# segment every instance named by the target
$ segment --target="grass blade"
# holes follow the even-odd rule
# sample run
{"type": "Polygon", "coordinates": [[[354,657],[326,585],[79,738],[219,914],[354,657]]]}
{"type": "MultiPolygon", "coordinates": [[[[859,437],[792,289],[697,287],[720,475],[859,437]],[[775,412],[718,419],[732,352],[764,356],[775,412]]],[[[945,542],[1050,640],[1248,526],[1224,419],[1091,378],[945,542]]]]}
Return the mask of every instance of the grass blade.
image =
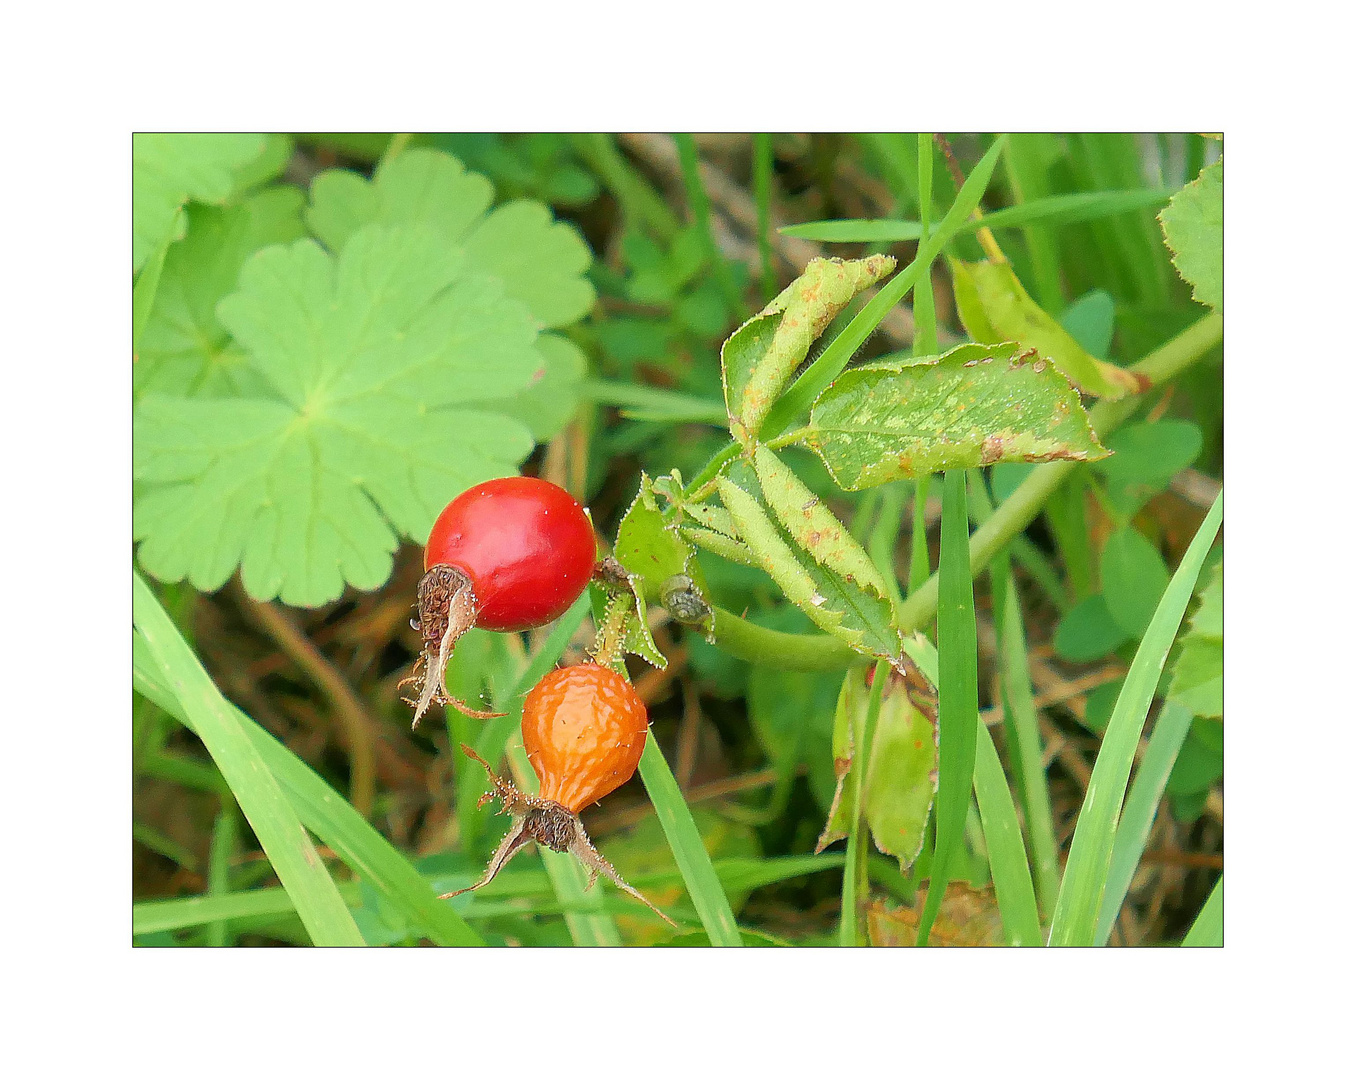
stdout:
{"type": "Polygon", "coordinates": [[[1000,558],[995,572],[1004,583],[1002,609],[998,613],[1001,673],[1004,703],[1010,716],[1016,745],[1016,766],[1019,771],[1029,839],[1042,910],[1048,915],[1054,907],[1060,880],[1057,845],[1044,761],[1044,753],[1035,706],[1019,596],[1007,558],[1000,558]]]}
{"type": "Polygon", "coordinates": [[[964,842],[964,830],[974,776],[978,720],[977,643],[969,554],[969,531],[966,504],[966,473],[960,469],[944,473],[938,608],[939,780],[936,802],[936,844],[927,898],[919,925],[918,945],[925,945],[945,892],[951,860],[964,842]]]}
{"type": "Polygon", "coordinates": [[[952,206],[928,241],[920,246],[916,258],[886,283],[810,365],[770,411],[763,429],[767,436],[779,434],[809,409],[812,403],[843,370],[852,356],[876,329],[889,310],[902,300],[949,241],[961,231],[986,190],[1004,145],[1002,137],[996,140],[965,181],[952,206]]]}
{"type": "Polygon", "coordinates": [[[1163,595],[1132,662],[1105,733],[1079,817],[1052,922],[1050,940],[1053,945],[1092,945],[1107,882],[1116,829],[1135,750],[1168,654],[1192,594],[1199,572],[1222,521],[1222,494],[1217,497],[1163,595]]]}
{"type": "MultiPolygon", "coordinates": [[[[483,942],[447,902],[442,902],[406,858],[313,770],[238,709],[231,709],[249,738],[268,772],[274,776],[292,803],[303,825],[336,853],[347,866],[382,893],[434,942],[441,945],[477,945],[483,942]]],[[[133,631],[133,689],[192,729],[196,730],[184,708],[163,681],[141,635],[133,631]]]]}
{"type": "Polygon", "coordinates": [[[742,942],[732,910],[682,793],[652,733],[646,740],[639,768],[643,783],[652,802],[690,897],[712,945],[730,947],[741,946],[742,942]]]}
{"type": "Polygon", "coordinates": [[[747,319],[750,313],[736,284],[728,262],[719,249],[711,229],[709,199],[700,176],[699,160],[694,138],[689,132],[672,135],[678,151],[682,176],[692,219],[698,229],[715,278],[731,309],[737,314],[740,321],[747,319]]]}
{"type": "MultiPolygon", "coordinates": [[[[930,260],[914,288],[915,338],[912,351],[915,356],[935,355],[938,350],[938,339],[930,260]]],[[[921,226],[919,238],[925,245],[929,237],[928,223],[931,217],[932,193],[932,169],[934,158],[933,140],[927,133],[919,133],[918,138],[918,185],[921,226]]]]}
{"type": "Polygon", "coordinates": [[[978,722],[976,755],[973,782],[980,813],[994,887],[1007,941],[1012,946],[1037,946],[1043,943],[1034,887],[1013,799],[1002,765],[988,729],[982,722],[978,722]]]}
{"type": "Polygon", "coordinates": [[[661,240],[671,240],[681,228],[678,220],[665,201],[630,163],[615,143],[613,136],[603,133],[583,133],[572,136],[572,143],[576,151],[596,172],[606,188],[615,196],[627,221],[637,227],[646,226],[661,240]]]}
{"type": "Polygon", "coordinates": [[[1196,919],[1181,943],[1183,947],[1221,947],[1223,943],[1222,874],[1217,881],[1196,919]]]}
{"type": "Polygon", "coordinates": [[[754,133],[753,137],[753,184],[756,203],[757,221],[757,238],[761,267],[761,286],[764,303],[771,301],[778,292],[770,236],[772,188],[774,161],[771,133],[754,133]]]}
{"type": "MultiPolygon", "coordinates": [[[[224,805],[218,813],[210,841],[209,862],[208,896],[218,897],[231,892],[231,864],[237,845],[237,820],[233,800],[223,800],[224,805]]],[[[221,921],[215,921],[208,925],[206,944],[213,947],[223,947],[228,944],[227,925],[221,921]]]]}
{"type": "MultiPolygon", "coordinates": [[[[967,221],[957,232],[962,233],[981,228],[1026,228],[1033,225],[1053,226],[1091,221],[1129,212],[1166,204],[1173,192],[1141,189],[1085,192],[1050,196],[985,214],[981,221],[967,221]]],[[[823,242],[848,243],[906,242],[925,238],[926,232],[923,222],[886,219],[843,219],[786,226],[778,230],[781,235],[823,242]]]]}
{"type": "MultiPolygon", "coordinates": [[[[285,889],[269,887],[243,892],[135,903],[132,910],[133,935],[175,931],[237,919],[287,915],[295,912],[295,905],[285,889]]],[[[344,891],[355,892],[351,887],[344,891]]]]}
{"type": "Polygon", "coordinates": [[[284,886],[293,900],[304,926],[315,945],[363,945],[363,938],[297,815],[242,725],[139,574],[134,570],[133,619],[161,673],[192,720],[195,730],[216,763],[284,886]]]}
{"type": "Polygon", "coordinates": [[[590,379],[581,384],[581,396],[592,402],[620,407],[625,418],[675,423],[708,423],[723,427],[729,421],[723,402],[692,395],[624,382],[590,379]]]}
{"type": "Polygon", "coordinates": [[[1121,908],[1145,846],[1170,774],[1191,725],[1192,711],[1181,704],[1170,701],[1164,706],[1157,719],[1145,754],[1131,786],[1120,820],[1112,850],[1111,863],[1096,932],[1095,944],[1105,945],[1121,908]]]}

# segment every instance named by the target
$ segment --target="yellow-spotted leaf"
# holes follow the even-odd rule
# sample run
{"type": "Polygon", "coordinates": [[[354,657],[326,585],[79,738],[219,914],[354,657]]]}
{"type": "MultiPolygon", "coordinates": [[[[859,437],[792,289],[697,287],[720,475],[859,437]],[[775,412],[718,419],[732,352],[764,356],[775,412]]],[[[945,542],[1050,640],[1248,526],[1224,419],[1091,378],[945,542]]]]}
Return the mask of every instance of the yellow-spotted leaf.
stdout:
{"type": "Polygon", "coordinates": [[[854,490],[951,469],[972,468],[1002,462],[1039,462],[1059,459],[1096,460],[1108,455],[1092,429],[1078,395],[1064,375],[1047,359],[1010,342],[998,345],[963,344],[940,356],[866,364],[843,373],[815,402],[804,442],[819,455],[841,488],[854,490]]]}

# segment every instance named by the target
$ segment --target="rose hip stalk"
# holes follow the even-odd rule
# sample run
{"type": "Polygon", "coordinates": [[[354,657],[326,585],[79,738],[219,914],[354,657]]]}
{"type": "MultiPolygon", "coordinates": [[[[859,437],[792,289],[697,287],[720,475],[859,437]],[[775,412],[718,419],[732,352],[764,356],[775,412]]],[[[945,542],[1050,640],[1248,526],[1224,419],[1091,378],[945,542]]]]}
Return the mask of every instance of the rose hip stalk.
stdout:
{"type": "Polygon", "coordinates": [[[533,840],[557,852],[570,852],[587,868],[589,888],[601,873],[673,925],[672,920],[621,878],[617,871],[592,845],[577,814],[587,805],[597,802],[631,778],[639,763],[648,729],[646,708],[629,682],[614,670],[596,663],[585,663],[551,671],[529,693],[524,702],[522,739],[530,763],[541,783],[538,797],[525,795],[467,746],[462,751],[485,766],[495,790],[482,797],[479,806],[497,796],[513,823],[478,883],[441,897],[450,897],[487,885],[514,854],[533,840]]]}
{"type": "Polygon", "coordinates": [[[448,694],[445,681],[447,663],[457,639],[473,626],[495,631],[522,631],[554,621],[570,607],[586,587],[595,565],[596,542],[590,521],[581,506],[562,488],[543,480],[521,476],[487,481],[457,496],[437,518],[425,549],[425,572],[417,591],[418,618],[411,623],[423,638],[423,651],[408,682],[421,687],[417,700],[405,699],[415,707],[415,726],[430,704],[452,704],[467,714],[483,718],[498,715],[471,709],[448,694]]]}

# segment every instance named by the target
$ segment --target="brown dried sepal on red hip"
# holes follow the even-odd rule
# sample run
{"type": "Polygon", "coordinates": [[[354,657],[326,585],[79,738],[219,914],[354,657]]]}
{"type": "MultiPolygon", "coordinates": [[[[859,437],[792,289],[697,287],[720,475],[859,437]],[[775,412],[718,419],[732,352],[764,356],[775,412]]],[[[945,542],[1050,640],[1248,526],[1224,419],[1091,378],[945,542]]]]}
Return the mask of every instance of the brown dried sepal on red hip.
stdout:
{"type": "Polygon", "coordinates": [[[506,714],[474,709],[449,694],[446,685],[446,667],[456,641],[475,624],[478,607],[470,581],[464,573],[451,566],[439,565],[430,569],[418,583],[416,607],[419,616],[410,624],[423,638],[423,648],[411,676],[401,682],[399,686],[414,685],[420,690],[416,698],[403,697],[404,702],[416,708],[412,728],[432,704],[452,705],[464,714],[477,719],[490,719],[506,714]]]}
{"type": "Polygon", "coordinates": [[[519,791],[511,781],[495,773],[488,763],[469,747],[462,743],[462,751],[486,769],[494,789],[482,798],[480,805],[490,798],[498,798],[501,802],[500,812],[512,817],[512,825],[490,861],[482,877],[470,886],[442,895],[438,899],[447,899],[482,887],[490,882],[510,859],[531,840],[555,851],[571,853],[588,871],[586,889],[592,886],[601,873],[621,889],[643,903],[676,929],[676,924],[637,890],[624,881],[614,867],[593,847],[578,816],[554,801],[531,797],[519,791]]]}

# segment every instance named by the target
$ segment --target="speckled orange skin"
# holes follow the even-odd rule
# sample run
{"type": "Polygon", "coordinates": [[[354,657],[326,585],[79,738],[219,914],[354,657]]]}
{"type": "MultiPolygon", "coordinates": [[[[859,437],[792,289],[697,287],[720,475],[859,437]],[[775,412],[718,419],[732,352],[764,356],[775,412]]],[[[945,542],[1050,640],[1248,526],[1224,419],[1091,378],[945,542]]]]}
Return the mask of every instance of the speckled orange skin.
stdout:
{"type": "Polygon", "coordinates": [[[639,764],[648,727],[646,708],[630,683],[615,671],[597,664],[585,663],[551,671],[526,696],[523,713],[523,743],[531,764],[541,783],[539,798],[559,803],[574,813],[603,798],[631,778],[639,764]]]}

